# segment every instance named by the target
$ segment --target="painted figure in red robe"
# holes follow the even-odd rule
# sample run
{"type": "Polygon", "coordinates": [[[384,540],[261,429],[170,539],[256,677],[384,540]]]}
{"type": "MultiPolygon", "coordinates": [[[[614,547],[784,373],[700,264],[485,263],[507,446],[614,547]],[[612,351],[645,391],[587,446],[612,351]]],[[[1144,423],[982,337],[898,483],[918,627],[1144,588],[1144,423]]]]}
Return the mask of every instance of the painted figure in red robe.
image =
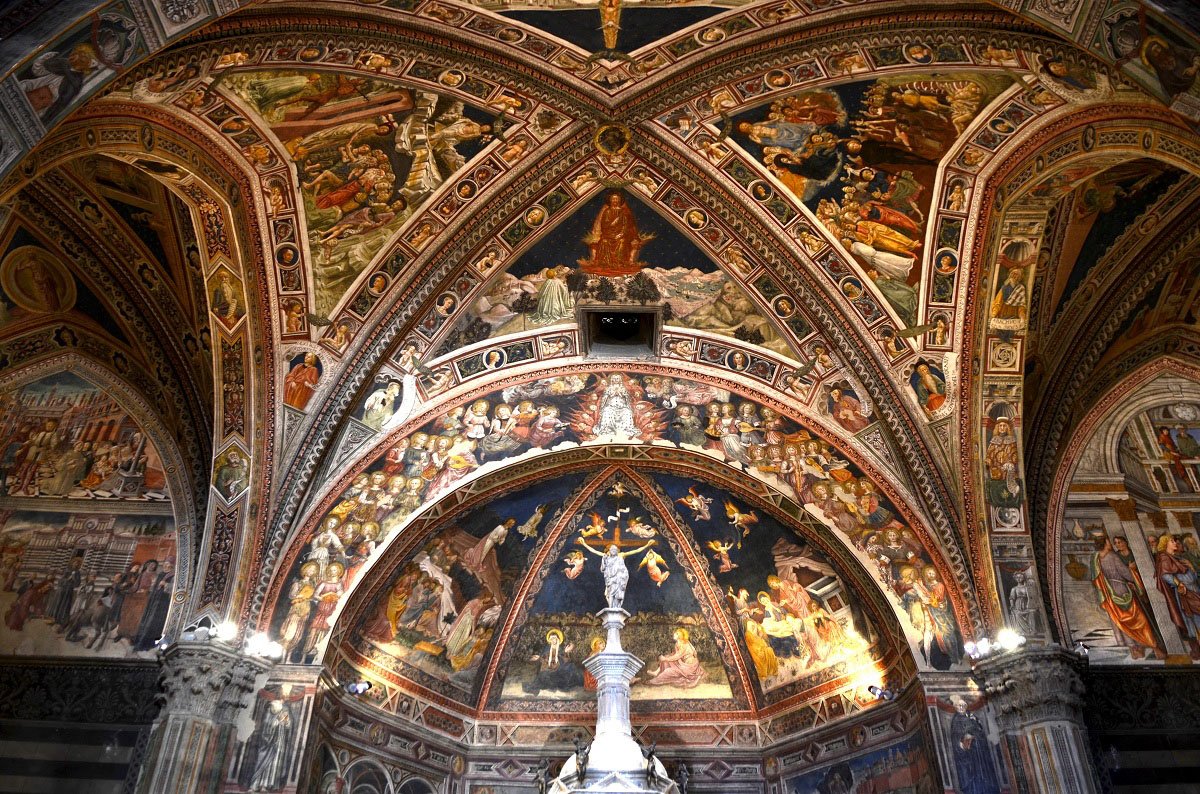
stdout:
{"type": "Polygon", "coordinates": [[[639,259],[640,250],[654,235],[640,235],[631,209],[621,193],[613,192],[608,195],[606,202],[598,214],[589,233],[584,239],[591,252],[590,258],[578,260],[581,270],[590,275],[608,277],[632,275],[640,271],[643,266],[639,259]]]}

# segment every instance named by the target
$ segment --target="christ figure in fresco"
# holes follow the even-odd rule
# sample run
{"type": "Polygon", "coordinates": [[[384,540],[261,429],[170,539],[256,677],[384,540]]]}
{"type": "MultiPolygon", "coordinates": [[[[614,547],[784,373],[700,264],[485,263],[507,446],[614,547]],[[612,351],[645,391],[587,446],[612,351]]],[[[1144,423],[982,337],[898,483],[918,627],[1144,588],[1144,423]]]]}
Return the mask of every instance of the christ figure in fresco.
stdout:
{"type": "Polygon", "coordinates": [[[577,260],[583,271],[590,275],[608,277],[633,275],[641,270],[642,264],[639,260],[640,249],[655,236],[639,234],[633,212],[620,192],[613,192],[608,195],[605,204],[597,215],[590,232],[583,240],[591,252],[590,258],[577,260]]]}

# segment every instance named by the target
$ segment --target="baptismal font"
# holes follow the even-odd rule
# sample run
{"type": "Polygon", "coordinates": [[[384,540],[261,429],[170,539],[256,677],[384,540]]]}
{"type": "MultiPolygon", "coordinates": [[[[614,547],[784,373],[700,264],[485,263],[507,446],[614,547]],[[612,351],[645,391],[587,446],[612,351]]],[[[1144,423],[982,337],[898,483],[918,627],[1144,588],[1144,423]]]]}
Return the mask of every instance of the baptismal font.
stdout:
{"type": "MultiPolygon", "coordinates": [[[[621,631],[629,614],[622,607],[629,574],[624,558],[616,545],[611,545],[603,558],[601,568],[604,576],[607,607],[598,614],[607,635],[604,649],[584,660],[584,665],[597,681],[597,721],[594,740],[589,747],[576,740],[576,752],[567,758],[557,778],[539,788],[550,793],[587,792],[595,794],[680,794],[680,788],[668,775],[652,746],[644,748],[633,738],[630,717],[630,684],[644,665],[643,661],[624,650],[621,644],[621,631]]],[[[543,781],[546,767],[541,767],[543,781]]]]}

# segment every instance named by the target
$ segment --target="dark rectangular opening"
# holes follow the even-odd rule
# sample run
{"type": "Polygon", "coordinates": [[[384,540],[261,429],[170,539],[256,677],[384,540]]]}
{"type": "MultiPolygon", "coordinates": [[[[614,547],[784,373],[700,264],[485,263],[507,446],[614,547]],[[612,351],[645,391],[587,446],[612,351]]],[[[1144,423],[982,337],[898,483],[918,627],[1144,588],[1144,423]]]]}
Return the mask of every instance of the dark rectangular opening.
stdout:
{"type": "Polygon", "coordinates": [[[633,306],[597,306],[580,308],[580,324],[584,339],[585,355],[591,357],[651,358],[656,355],[658,337],[661,326],[661,309],[657,307],[633,306]]]}

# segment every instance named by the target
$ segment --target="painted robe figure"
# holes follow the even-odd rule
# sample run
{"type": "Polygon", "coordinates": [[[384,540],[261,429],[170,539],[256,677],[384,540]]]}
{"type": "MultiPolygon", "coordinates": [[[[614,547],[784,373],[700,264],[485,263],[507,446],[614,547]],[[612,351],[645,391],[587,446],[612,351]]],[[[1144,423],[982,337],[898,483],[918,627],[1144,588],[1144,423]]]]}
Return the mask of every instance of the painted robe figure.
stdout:
{"type": "Polygon", "coordinates": [[[955,769],[958,779],[958,790],[963,794],[998,794],[1000,788],[988,746],[986,731],[977,717],[968,712],[966,701],[959,697],[954,699],[955,713],[951,720],[950,730],[955,769]]]}
{"type": "Polygon", "coordinates": [[[321,375],[320,367],[315,354],[311,353],[305,353],[302,362],[296,364],[290,371],[285,379],[283,400],[286,405],[301,410],[305,409],[315,391],[321,375]]]}
{"type": "Polygon", "coordinates": [[[248,790],[258,792],[275,791],[282,787],[286,781],[288,755],[294,730],[290,712],[281,700],[271,700],[262,718],[258,749],[254,770],[248,790]]]}
{"type": "Polygon", "coordinates": [[[1164,658],[1165,654],[1156,636],[1142,582],[1139,576],[1116,552],[1107,536],[1095,538],[1096,552],[1091,559],[1090,577],[1096,589],[1100,605],[1112,623],[1114,638],[1120,646],[1128,648],[1132,659],[1143,659],[1147,651],[1160,658],[1164,658]]]}
{"type": "Polygon", "coordinates": [[[633,275],[641,270],[639,255],[641,248],[653,237],[640,235],[631,209],[621,193],[614,192],[609,194],[605,205],[598,214],[589,233],[583,240],[592,253],[590,259],[581,259],[577,262],[586,274],[597,276],[608,277],[633,275]]]}
{"type": "Polygon", "coordinates": [[[1021,501],[1021,484],[1017,476],[1019,455],[1015,436],[1012,429],[1012,420],[1003,417],[996,420],[992,435],[985,453],[988,476],[985,488],[988,503],[996,507],[1018,507],[1021,501]]]}
{"type": "Polygon", "coordinates": [[[583,670],[577,662],[571,660],[570,655],[574,649],[574,644],[563,645],[564,635],[560,629],[552,629],[546,633],[546,648],[543,654],[532,656],[531,661],[538,663],[538,670],[532,682],[525,684],[525,690],[534,695],[544,689],[561,691],[578,689],[584,686],[583,670]]]}
{"type": "Polygon", "coordinates": [[[668,686],[693,689],[703,681],[705,674],[694,645],[690,641],[688,629],[678,627],[674,632],[675,647],[671,653],[659,656],[657,671],[645,682],[645,686],[668,686]]]}
{"type": "Polygon", "coordinates": [[[1166,598],[1172,621],[1187,644],[1192,659],[1200,659],[1200,576],[1183,554],[1183,545],[1177,535],[1164,535],[1159,540],[1155,562],[1158,587],[1166,598]]]}
{"type": "Polygon", "coordinates": [[[596,436],[616,436],[632,438],[640,438],[636,424],[629,391],[622,377],[616,373],[609,378],[600,403],[599,420],[594,431],[596,436]]]}

